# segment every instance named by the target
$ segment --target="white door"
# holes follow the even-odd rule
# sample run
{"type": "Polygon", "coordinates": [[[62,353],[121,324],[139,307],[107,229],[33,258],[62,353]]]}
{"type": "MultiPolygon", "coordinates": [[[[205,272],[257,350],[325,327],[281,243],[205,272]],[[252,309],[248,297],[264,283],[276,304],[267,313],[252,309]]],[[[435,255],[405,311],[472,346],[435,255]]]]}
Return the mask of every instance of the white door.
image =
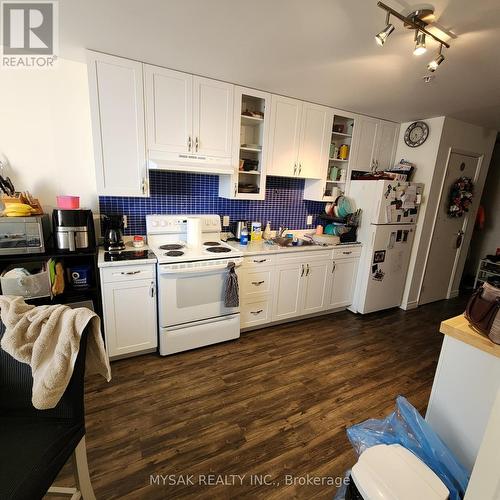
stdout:
{"type": "Polygon", "coordinates": [[[376,152],[374,156],[377,163],[377,169],[382,171],[393,167],[395,152],[399,133],[400,125],[395,123],[382,120],[380,120],[377,129],[376,148],[376,152]]]}
{"type": "Polygon", "coordinates": [[[328,167],[328,160],[330,141],[333,122],[333,110],[327,107],[318,105],[312,103],[304,102],[303,107],[301,123],[300,140],[298,157],[299,165],[297,176],[304,178],[310,178],[321,179],[326,176],[328,167]]]}
{"type": "Polygon", "coordinates": [[[449,297],[449,289],[454,276],[455,262],[462,250],[462,239],[468,223],[473,224],[473,219],[469,220],[470,216],[467,212],[463,217],[452,217],[448,216],[449,196],[453,184],[461,177],[469,177],[474,181],[477,176],[480,163],[480,157],[452,152],[449,159],[436,219],[419,299],[419,304],[423,304],[444,299],[449,297]]]}
{"type": "Polygon", "coordinates": [[[297,163],[298,159],[300,128],[302,109],[302,102],[294,99],[275,95],[272,95],[271,106],[271,114],[269,152],[267,168],[267,175],[294,177],[297,173],[298,167],[297,163]]]}
{"type": "Polygon", "coordinates": [[[103,288],[104,315],[105,331],[108,355],[111,357],[151,349],[157,347],[157,326],[155,280],[146,279],[144,280],[135,280],[113,283],[106,283],[103,288]]]}
{"type": "Polygon", "coordinates": [[[354,154],[353,162],[351,168],[352,170],[371,171],[372,169],[374,157],[377,128],[379,120],[372,118],[361,116],[357,116],[355,122],[353,142],[354,154]]]}
{"type": "Polygon", "coordinates": [[[87,51],[92,126],[95,158],[97,190],[99,195],[118,196],[149,196],[147,185],[146,146],[145,142],[142,63],[95,52],[87,51]]]}
{"type": "Polygon", "coordinates": [[[144,65],[146,115],[147,143],[148,149],[167,152],[182,153],[191,152],[193,144],[192,130],[193,110],[193,79],[192,75],[155,66],[144,65]]]}
{"type": "Polygon", "coordinates": [[[359,259],[342,259],[333,261],[330,271],[332,275],[332,284],[331,293],[329,299],[328,308],[331,309],[348,306],[352,304],[353,297],[356,281],[359,259]]]}
{"type": "Polygon", "coordinates": [[[328,294],[328,288],[330,276],[328,272],[330,260],[315,262],[305,264],[306,268],[305,274],[303,300],[302,314],[309,314],[319,312],[327,308],[328,294]]]}
{"type": "Polygon", "coordinates": [[[231,158],[233,112],[233,92],[234,86],[230,84],[200,77],[194,77],[194,117],[193,128],[194,152],[209,156],[225,158],[231,158]]]}
{"type": "Polygon", "coordinates": [[[281,265],[276,268],[276,272],[274,300],[273,314],[272,319],[275,321],[293,317],[301,314],[303,299],[302,301],[303,286],[305,271],[305,265],[299,263],[295,264],[289,264],[281,265]]]}

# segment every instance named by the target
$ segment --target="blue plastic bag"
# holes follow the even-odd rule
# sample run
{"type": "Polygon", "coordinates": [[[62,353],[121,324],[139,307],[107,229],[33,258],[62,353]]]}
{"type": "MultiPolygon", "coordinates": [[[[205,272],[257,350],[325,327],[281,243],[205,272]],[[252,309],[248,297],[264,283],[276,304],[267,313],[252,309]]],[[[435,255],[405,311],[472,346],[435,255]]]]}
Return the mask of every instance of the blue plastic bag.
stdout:
{"type": "Polygon", "coordinates": [[[398,396],[396,400],[396,411],[382,420],[370,419],[347,429],[347,436],[359,456],[366,449],[377,444],[399,444],[411,451],[439,476],[450,492],[450,500],[461,500],[465,493],[469,479],[469,475],[467,471],[413,406],[402,396],[398,396]]]}

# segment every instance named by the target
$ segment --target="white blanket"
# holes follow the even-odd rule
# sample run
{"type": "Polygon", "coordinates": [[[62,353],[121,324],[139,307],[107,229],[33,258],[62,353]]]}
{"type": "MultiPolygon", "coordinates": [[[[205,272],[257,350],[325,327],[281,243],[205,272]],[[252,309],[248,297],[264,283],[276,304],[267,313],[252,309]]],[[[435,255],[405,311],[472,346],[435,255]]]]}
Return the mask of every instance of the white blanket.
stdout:
{"type": "Polygon", "coordinates": [[[1,343],[2,348],[17,360],[31,366],[33,380],[32,403],[36,409],[47,409],[55,407],[64,393],[71,378],[79,349],[81,336],[86,326],[89,325],[89,334],[87,342],[86,367],[87,373],[100,373],[109,382],[111,378],[111,372],[100,329],[100,318],[88,308],[72,309],[64,305],[40,306],[36,307],[25,303],[23,297],[0,295],[1,319],[6,328],[1,343]]]}

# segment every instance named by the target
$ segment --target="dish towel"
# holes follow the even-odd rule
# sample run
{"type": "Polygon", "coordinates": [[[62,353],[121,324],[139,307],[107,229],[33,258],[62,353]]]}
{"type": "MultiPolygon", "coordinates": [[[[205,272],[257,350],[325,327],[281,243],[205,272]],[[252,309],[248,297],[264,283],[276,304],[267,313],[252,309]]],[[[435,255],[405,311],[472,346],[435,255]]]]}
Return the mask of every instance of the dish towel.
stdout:
{"type": "Polygon", "coordinates": [[[225,287],[224,302],[225,307],[239,307],[239,290],[238,277],[235,270],[235,266],[234,262],[229,262],[227,266],[229,270],[226,277],[225,287]]]}
{"type": "Polygon", "coordinates": [[[89,324],[89,336],[87,344],[86,373],[100,373],[109,382],[111,378],[111,371],[100,329],[100,318],[88,308],[79,308],[73,309],[65,305],[35,306],[26,304],[23,297],[0,295],[0,312],[2,321],[6,329],[1,341],[1,347],[18,361],[30,365],[33,378],[32,403],[35,408],[40,409],[54,408],[62,396],[71,378],[78,353],[81,336],[85,328],[89,324]]]}

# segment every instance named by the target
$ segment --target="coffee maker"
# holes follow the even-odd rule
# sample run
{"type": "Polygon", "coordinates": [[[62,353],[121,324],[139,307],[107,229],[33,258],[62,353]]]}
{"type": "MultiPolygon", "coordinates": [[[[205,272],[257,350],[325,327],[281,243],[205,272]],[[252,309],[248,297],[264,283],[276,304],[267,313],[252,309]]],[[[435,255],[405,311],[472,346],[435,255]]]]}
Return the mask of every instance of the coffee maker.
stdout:
{"type": "Polygon", "coordinates": [[[55,245],[57,249],[70,252],[83,251],[94,249],[96,245],[94,224],[92,211],[84,209],[74,209],[70,210],[62,209],[54,209],[52,215],[53,229],[55,240],[55,245]]]}
{"type": "Polygon", "coordinates": [[[117,252],[125,249],[125,245],[123,240],[124,222],[123,215],[102,215],[101,218],[104,236],[104,250],[111,252],[117,252]]]}

